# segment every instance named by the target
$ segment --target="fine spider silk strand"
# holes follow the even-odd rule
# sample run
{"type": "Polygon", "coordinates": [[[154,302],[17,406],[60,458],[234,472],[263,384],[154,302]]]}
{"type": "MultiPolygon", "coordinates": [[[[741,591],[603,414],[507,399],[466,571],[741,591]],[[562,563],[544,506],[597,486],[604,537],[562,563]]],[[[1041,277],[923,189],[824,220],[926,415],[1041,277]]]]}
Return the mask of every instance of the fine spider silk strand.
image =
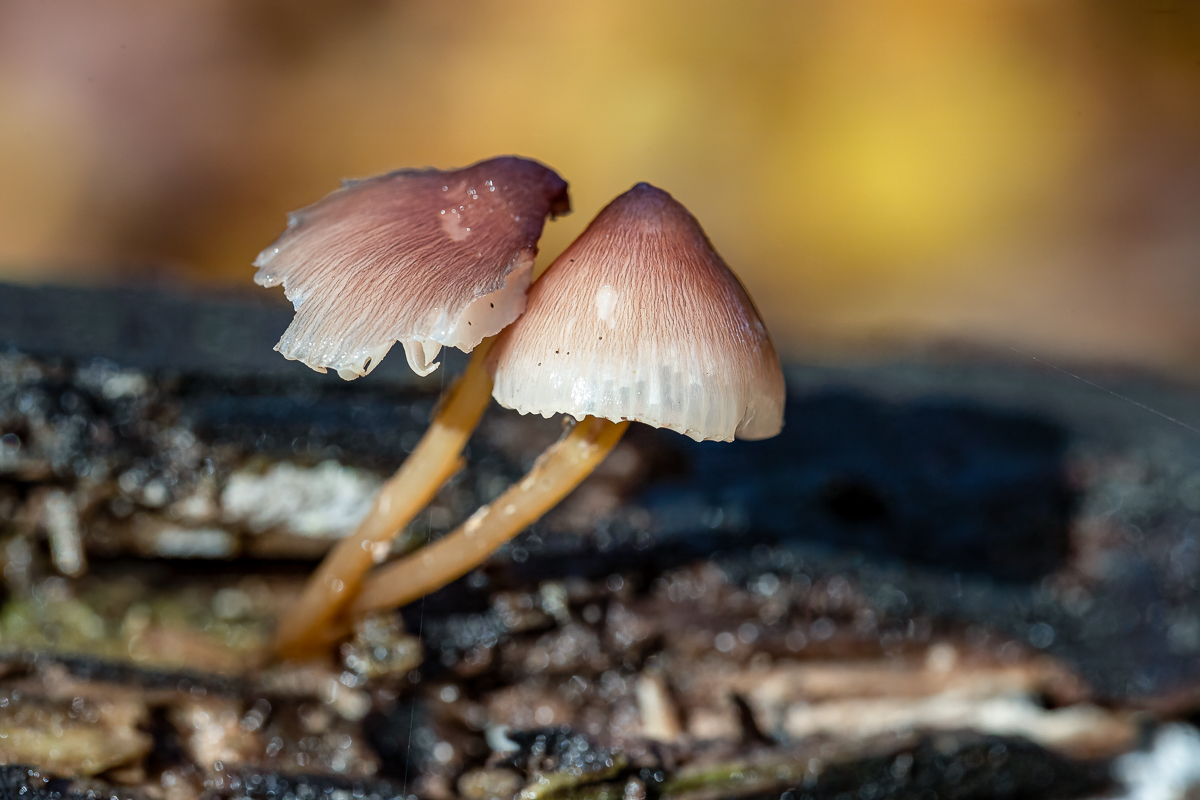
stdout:
{"type": "Polygon", "coordinates": [[[1058,372],[1073,378],[1089,386],[1135,406],[1183,428],[1196,435],[1200,435],[1200,429],[1188,424],[1157,409],[1121,394],[1113,390],[1090,381],[1085,378],[1028,353],[1022,351],[1010,346],[1009,349],[1019,354],[1029,358],[1058,372]]]}

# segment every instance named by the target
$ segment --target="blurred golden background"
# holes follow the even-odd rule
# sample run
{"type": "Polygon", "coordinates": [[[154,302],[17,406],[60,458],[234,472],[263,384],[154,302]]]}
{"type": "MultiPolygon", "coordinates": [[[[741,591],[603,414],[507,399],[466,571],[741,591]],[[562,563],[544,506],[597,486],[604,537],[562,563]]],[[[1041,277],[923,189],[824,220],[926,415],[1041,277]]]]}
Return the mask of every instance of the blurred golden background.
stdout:
{"type": "Polygon", "coordinates": [[[249,288],[253,256],[282,230],[285,212],[310,203],[349,178],[406,166],[454,167],[506,152],[542,159],[570,181],[576,213],[547,227],[543,260],[561,250],[608,200],[640,179],[661,185],[690,207],[754,296],[785,356],[808,359],[946,341],[1026,348],[1046,357],[1109,361],[1200,376],[1200,4],[1182,0],[1112,3],[1029,0],[857,0],[853,2],[574,2],[473,0],[451,3],[288,0],[58,0],[49,4],[14,0],[0,8],[0,281],[105,284],[134,280],[249,288]]]}

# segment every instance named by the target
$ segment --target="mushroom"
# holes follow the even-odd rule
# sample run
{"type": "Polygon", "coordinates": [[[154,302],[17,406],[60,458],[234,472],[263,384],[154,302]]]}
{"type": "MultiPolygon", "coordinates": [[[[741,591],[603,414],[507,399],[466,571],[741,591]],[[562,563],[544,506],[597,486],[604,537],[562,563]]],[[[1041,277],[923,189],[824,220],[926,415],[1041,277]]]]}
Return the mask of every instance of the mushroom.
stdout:
{"type": "Polygon", "coordinates": [[[500,335],[488,359],[494,372],[493,397],[502,405],[523,413],[568,414],[578,423],[540,458],[525,477],[447,536],[370,577],[351,607],[352,615],[405,604],[470,571],[569,493],[604,459],[632,420],[673,430],[697,440],[763,439],[776,435],[782,427],[785,387],[776,351],[748,294],[711,245],[696,219],[668,193],[642,182],[609,204],[530,289],[526,313],[500,335]]]}
{"type": "Polygon", "coordinates": [[[570,211],[566,182],[551,169],[531,160],[508,156],[490,159],[459,170],[400,170],[366,179],[344,181],[343,187],[308,207],[288,215],[288,229],[255,259],[255,282],[267,288],[282,284],[297,313],[275,349],[289,359],[299,360],[320,373],[333,368],[346,381],[368,374],[399,340],[413,371],[424,377],[437,368],[433,360],[444,345],[470,352],[485,338],[499,332],[522,313],[544,219],[570,211]]]}
{"type": "Polygon", "coordinates": [[[425,436],[383,489],[355,533],[339,542],[310,579],[300,599],[280,621],[275,646],[277,656],[304,655],[314,647],[314,640],[355,594],[360,581],[397,532],[415,516],[459,467],[461,452],[487,404],[492,382],[483,364],[494,335],[522,313],[544,220],[570,211],[567,183],[548,166],[508,155],[456,170],[403,170],[350,182],[317,203],[289,216],[288,230],[256,259],[256,282],[267,287],[282,284],[297,313],[275,350],[320,372],[333,369],[346,381],[369,374],[398,340],[413,371],[425,376],[439,366],[433,360],[444,345],[475,353],[465,372],[447,394],[425,436]]]}

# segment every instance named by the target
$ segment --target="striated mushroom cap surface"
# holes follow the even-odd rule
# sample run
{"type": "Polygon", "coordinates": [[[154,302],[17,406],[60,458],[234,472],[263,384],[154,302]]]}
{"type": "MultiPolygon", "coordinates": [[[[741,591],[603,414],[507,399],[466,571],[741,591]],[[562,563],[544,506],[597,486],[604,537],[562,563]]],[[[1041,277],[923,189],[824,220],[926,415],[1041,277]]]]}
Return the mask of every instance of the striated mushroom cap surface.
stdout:
{"type": "Polygon", "coordinates": [[[287,230],[255,259],[256,283],[268,287],[282,284],[297,313],[275,349],[291,360],[299,360],[321,373],[332,368],[347,381],[369,373],[397,340],[402,343],[412,370],[424,376],[439,366],[432,362],[444,344],[470,352],[483,338],[497,333],[523,313],[533,262],[546,217],[570,212],[567,183],[550,168],[529,159],[508,156],[490,159],[458,170],[410,169],[343,183],[343,187],[316,203],[289,215],[287,230]]]}
{"type": "Polygon", "coordinates": [[[493,396],[502,405],[524,413],[631,420],[674,430],[697,440],[762,439],[780,432],[786,389],[774,346],[747,292],[713,248],[696,219],[668,193],[642,182],[609,204],[530,289],[526,313],[503,333],[491,355],[495,378],[493,396]]]}

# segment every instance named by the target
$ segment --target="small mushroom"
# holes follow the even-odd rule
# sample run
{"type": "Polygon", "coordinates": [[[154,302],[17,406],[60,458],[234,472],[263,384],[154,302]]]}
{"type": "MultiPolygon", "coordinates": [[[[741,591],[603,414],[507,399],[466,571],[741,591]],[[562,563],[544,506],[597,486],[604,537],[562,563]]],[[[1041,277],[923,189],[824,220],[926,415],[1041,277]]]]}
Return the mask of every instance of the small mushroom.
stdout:
{"type": "Polygon", "coordinates": [[[426,376],[439,366],[433,360],[443,345],[470,351],[486,337],[494,335],[521,315],[545,217],[566,213],[570,208],[566,182],[550,169],[534,161],[508,156],[490,159],[459,170],[409,169],[344,183],[342,188],[288,217],[288,229],[255,259],[255,282],[267,288],[282,284],[297,313],[275,349],[289,359],[299,360],[322,374],[331,368],[348,381],[369,373],[397,341],[401,342],[412,370],[426,376]]]}
{"type": "Polygon", "coordinates": [[[432,362],[443,345],[475,353],[464,374],[449,391],[425,436],[382,490],[357,530],[334,548],[313,575],[299,600],[279,622],[274,652],[280,656],[301,656],[321,646],[320,635],[356,591],[379,549],[407,524],[459,467],[462,450],[488,402],[492,381],[483,363],[495,334],[523,312],[538,240],[546,219],[570,210],[566,181],[538,162],[510,156],[495,158],[455,171],[403,170],[347,184],[317,203],[290,216],[288,230],[256,259],[256,281],[265,287],[282,284],[297,313],[275,350],[320,372],[333,369],[347,381],[370,373],[397,340],[402,343],[412,370],[424,376],[439,366],[432,362]]]}
{"type": "Polygon", "coordinates": [[[612,202],[531,288],[526,313],[500,335],[490,357],[494,371],[494,399],[523,413],[570,414],[579,423],[541,456],[528,475],[446,537],[370,577],[351,607],[352,614],[405,604],[468,572],[566,495],[604,459],[632,420],[674,430],[697,440],[763,439],[776,435],[782,427],[785,387],[777,354],[748,294],[713,248],[695,218],[666,192],[642,182],[612,202]]]}

